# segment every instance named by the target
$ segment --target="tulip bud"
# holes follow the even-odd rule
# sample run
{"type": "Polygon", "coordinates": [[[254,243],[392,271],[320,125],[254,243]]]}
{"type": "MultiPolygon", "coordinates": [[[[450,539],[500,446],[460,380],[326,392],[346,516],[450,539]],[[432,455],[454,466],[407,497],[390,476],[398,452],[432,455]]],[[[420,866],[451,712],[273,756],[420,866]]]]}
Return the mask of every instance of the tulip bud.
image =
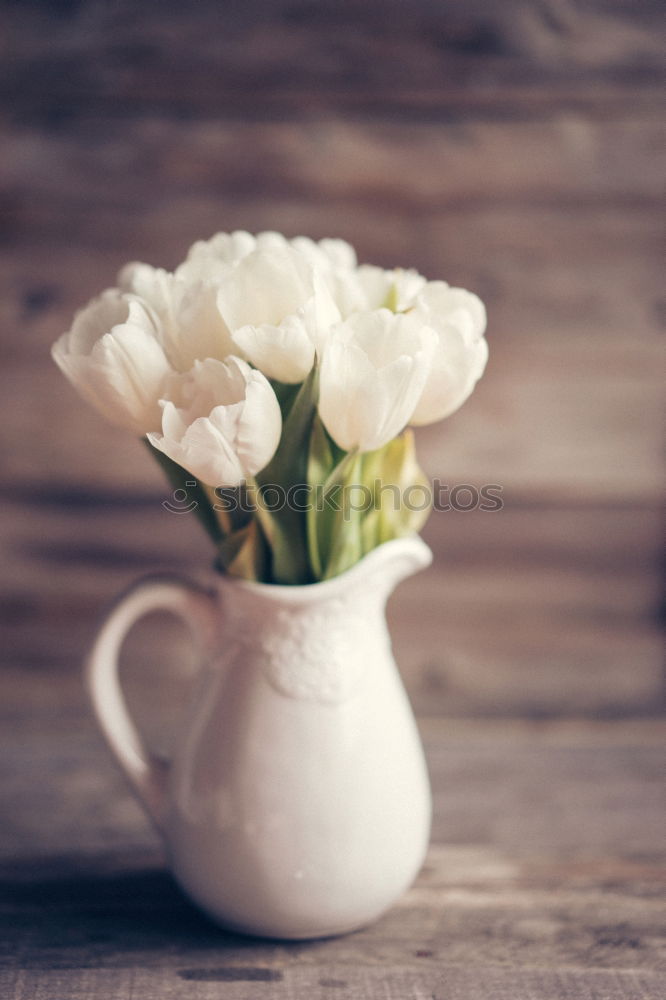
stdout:
{"type": "Polygon", "coordinates": [[[247,255],[221,276],[218,286],[217,305],[237,348],[252,364],[269,377],[285,383],[298,383],[303,381],[313,367],[316,349],[325,337],[330,326],[340,318],[326,285],[303,255],[287,246],[283,248],[259,249],[247,255]]]}
{"type": "Polygon", "coordinates": [[[150,310],[135,296],[111,289],[102,294],[76,315],[71,330],[61,336],[52,348],[52,355],[57,365],[83,398],[112,423],[141,435],[160,426],[161,413],[158,401],[171,368],[159,340],[156,319],[150,310]]]}
{"type": "Polygon", "coordinates": [[[233,346],[229,332],[216,307],[216,288],[203,280],[187,282],[177,275],[143,263],[132,263],[125,266],[118,277],[121,289],[137,296],[154,313],[160,340],[171,365],[177,371],[184,372],[189,370],[194,362],[209,357],[222,360],[232,352],[233,346]]]}
{"type": "Polygon", "coordinates": [[[229,357],[225,363],[212,359],[196,362],[190,372],[171,378],[167,387],[167,396],[162,401],[162,432],[147,434],[150,443],[201,481],[213,487],[238,485],[264,468],[273,456],[279,442],[281,431],[281,412],[275,393],[265,377],[238,358],[229,357]]]}
{"type": "Polygon", "coordinates": [[[355,314],[333,330],[323,353],[320,376],[319,412],[326,429],[338,446],[344,450],[372,451],[383,446],[400,432],[410,420],[428,378],[432,357],[437,345],[437,334],[413,316],[395,314],[384,308],[372,312],[355,314]]]}
{"type": "Polygon", "coordinates": [[[430,282],[417,298],[411,315],[428,324],[437,334],[438,342],[430,372],[420,399],[410,422],[415,425],[429,424],[450,415],[462,405],[472,392],[477,381],[483,373],[488,356],[487,343],[483,335],[486,327],[486,312],[482,302],[477,296],[463,289],[452,288],[444,282],[430,282]]]}

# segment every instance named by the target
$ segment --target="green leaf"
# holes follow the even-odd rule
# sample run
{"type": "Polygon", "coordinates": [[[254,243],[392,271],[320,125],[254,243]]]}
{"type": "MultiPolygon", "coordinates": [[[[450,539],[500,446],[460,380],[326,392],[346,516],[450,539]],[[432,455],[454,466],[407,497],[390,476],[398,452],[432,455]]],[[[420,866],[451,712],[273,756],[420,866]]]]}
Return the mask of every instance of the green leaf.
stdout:
{"type": "Polygon", "coordinates": [[[373,503],[365,518],[362,531],[364,554],[386,541],[419,532],[425,523],[432,508],[432,493],[429,481],[417,463],[413,431],[409,428],[382,448],[363,456],[362,480],[372,491],[373,503]]]}
{"type": "Polygon", "coordinates": [[[335,486],[340,486],[339,508],[331,513],[325,539],[326,547],[322,557],[323,569],[322,579],[327,579],[338,575],[355,565],[363,557],[362,534],[363,509],[359,509],[352,491],[355,486],[363,486],[360,475],[362,466],[362,456],[355,452],[348,452],[333,470],[324,486],[324,492],[335,486]]]}
{"type": "Polygon", "coordinates": [[[314,579],[319,581],[322,577],[325,563],[330,546],[330,537],[333,521],[331,508],[326,504],[325,485],[337,463],[334,444],[327,433],[317,413],[313,421],[308,457],[307,472],[307,481],[309,488],[309,503],[306,515],[306,526],[309,558],[314,579]]]}
{"type": "Polygon", "coordinates": [[[317,507],[309,510],[307,516],[309,553],[315,579],[327,579],[346,571],[371,550],[389,540],[418,532],[422,527],[431,509],[431,492],[429,483],[416,460],[413,431],[407,430],[379,450],[361,455],[343,452],[331,441],[317,416],[313,424],[308,467],[308,482],[319,490],[317,507]]]}
{"type": "Polygon", "coordinates": [[[287,498],[289,487],[306,483],[309,443],[315,411],[318,382],[318,371],[314,368],[289,403],[289,393],[284,390],[282,402],[285,406],[281,441],[275,454],[269,465],[255,478],[259,489],[257,516],[268,538],[272,551],[272,578],[274,582],[284,584],[302,584],[313,580],[309,562],[305,512],[296,509],[293,503],[282,502],[278,509],[271,509],[266,505],[261,506],[261,490],[273,484],[281,491],[283,501],[287,498]]]}
{"type": "Polygon", "coordinates": [[[276,395],[281,409],[283,421],[287,418],[299,393],[302,384],[295,384],[280,382],[270,378],[270,383],[276,395]]]}

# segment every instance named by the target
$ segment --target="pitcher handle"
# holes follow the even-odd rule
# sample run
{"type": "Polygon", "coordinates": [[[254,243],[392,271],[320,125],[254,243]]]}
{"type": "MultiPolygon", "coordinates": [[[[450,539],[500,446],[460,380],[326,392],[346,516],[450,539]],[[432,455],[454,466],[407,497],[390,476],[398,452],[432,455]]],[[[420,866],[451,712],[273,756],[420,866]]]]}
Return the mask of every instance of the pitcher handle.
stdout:
{"type": "Polygon", "coordinates": [[[105,617],[86,662],[85,673],[88,690],[98,723],[113,753],[155,826],[161,832],[166,806],[166,781],[169,765],[147,749],[129,712],[119,679],[119,654],[124,640],[131,627],[144,615],[157,610],[170,611],[185,621],[196,638],[203,641],[204,648],[210,647],[216,629],[217,605],[213,592],[180,576],[163,574],[140,579],[118,598],[105,617]]]}

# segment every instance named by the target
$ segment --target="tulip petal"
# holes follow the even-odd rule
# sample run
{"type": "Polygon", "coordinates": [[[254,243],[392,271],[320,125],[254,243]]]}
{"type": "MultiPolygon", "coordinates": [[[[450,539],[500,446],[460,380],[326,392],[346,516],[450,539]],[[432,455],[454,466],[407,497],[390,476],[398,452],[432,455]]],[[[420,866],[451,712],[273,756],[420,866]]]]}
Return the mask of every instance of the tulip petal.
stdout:
{"type": "Polygon", "coordinates": [[[139,298],[150,310],[155,322],[156,333],[173,368],[178,371],[188,371],[195,361],[209,357],[221,360],[233,351],[229,332],[217,308],[215,288],[201,280],[187,282],[176,275],[143,263],[132,263],[123,268],[119,276],[121,287],[139,298]]]}
{"type": "Polygon", "coordinates": [[[76,316],[71,330],[58,339],[52,349],[53,359],[82,397],[112,423],[140,434],[159,427],[161,416],[158,401],[171,368],[157,337],[153,317],[137,298],[111,289],[94,300],[76,316]]]}
{"type": "Polygon", "coordinates": [[[247,359],[268,377],[284,383],[299,383],[305,378],[313,366],[315,350],[313,340],[309,335],[302,319],[297,316],[290,316],[277,326],[265,324],[259,326],[247,325],[235,331],[233,335],[233,342],[247,359]]]}
{"type": "Polygon", "coordinates": [[[429,376],[411,421],[415,426],[431,423],[449,416],[461,406],[472,392],[476,383],[483,373],[488,357],[488,347],[483,335],[486,327],[486,312],[480,298],[465,290],[448,286],[445,282],[430,282],[418,297],[412,315],[429,324],[437,334],[438,342],[429,376]]]}
{"type": "Polygon", "coordinates": [[[273,248],[253,251],[224,274],[219,284],[217,302],[219,310],[229,329],[233,332],[244,326],[278,325],[285,317],[295,313],[313,294],[312,269],[302,256],[289,248],[279,249],[273,248]]]}
{"type": "Polygon", "coordinates": [[[169,398],[163,400],[162,432],[148,434],[149,443],[209,486],[236,486],[265,467],[272,457],[280,440],[281,416],[279,404],[272,388],[265,377],[238,358],[230,357],[226,363],[211,359],[195,363],[191,371],[183,375],[172,377],[167,386],[169,398]]]}
{"type": "Polygon", "coordinates": [[[397,315],[384,309],[369,313],[357,313],[335,329],[322,355],[319,412],[326,429],[338,446],[345,450],[358,449],[363,452],[378,449],[401,431],[408,422],[423,391],[437,341],[435,332],[410,316],[397,315]]]}

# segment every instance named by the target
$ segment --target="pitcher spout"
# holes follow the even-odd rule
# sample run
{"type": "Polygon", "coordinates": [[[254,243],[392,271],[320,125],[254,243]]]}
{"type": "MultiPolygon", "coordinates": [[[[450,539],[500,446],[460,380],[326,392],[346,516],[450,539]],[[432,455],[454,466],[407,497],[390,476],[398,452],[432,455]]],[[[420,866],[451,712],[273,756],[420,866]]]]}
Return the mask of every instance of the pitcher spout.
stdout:
{"type": "Polygon", "coordinates": [[[344,575],[348,583],[355,574],[373,578],[376,585],[387,597],[401,581],[430,565],[433,558],[432,552],[426,543],[417,534],[403,538],[392,540],[371,551],[363,560],[344,575]]]}

